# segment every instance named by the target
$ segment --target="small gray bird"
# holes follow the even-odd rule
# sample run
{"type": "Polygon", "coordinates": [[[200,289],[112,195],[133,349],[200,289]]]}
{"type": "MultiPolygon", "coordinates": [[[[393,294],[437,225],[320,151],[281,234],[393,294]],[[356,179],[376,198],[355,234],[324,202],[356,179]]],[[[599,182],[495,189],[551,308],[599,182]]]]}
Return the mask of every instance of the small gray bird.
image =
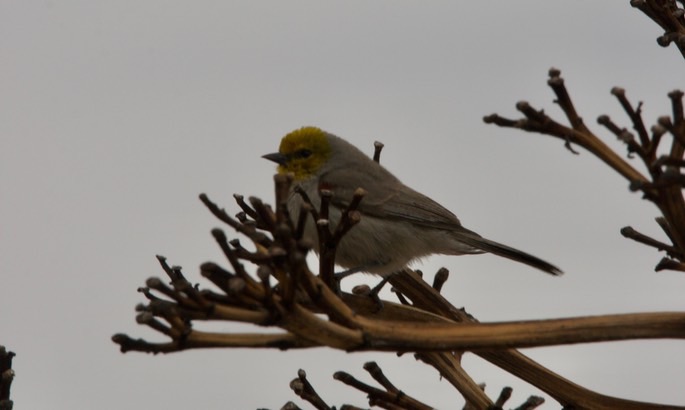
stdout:
{"type": "MultiPolygon", "coordinates": [[[[383,275],[387,275],[405,268],[411,261],[433,254],[459,255],[489,252],[539,269],[553,275],[561,275],[562,271],[553,265],[532,255],[484,238],[463,226],[454,214],[428,197],[408,187],[383,167],[352,145],[340,138],[315,127],[303,127],[288,134],[282,138],[278,152],[262,156],[278,164],[278,172],[282,174],[292,173],[296,184],[300,185],[317,208],[320,203],[319,190],[324,189],[333,191],[329,218],[332,224],[338,224],[342,211],[349,203],[356,188],[362,188],[368,192],[357,209],[362,215],[361,221],[344,236],[338,246],[336,254],[336,264],[345,268],[383,275]]],[[[292,191],[288,201],[288,207],[294,218],[303,202],[300,196],[292,191]]],[[[310,220],[306,225],[304,237],[318,244],[316,228],[310,220]]]]}

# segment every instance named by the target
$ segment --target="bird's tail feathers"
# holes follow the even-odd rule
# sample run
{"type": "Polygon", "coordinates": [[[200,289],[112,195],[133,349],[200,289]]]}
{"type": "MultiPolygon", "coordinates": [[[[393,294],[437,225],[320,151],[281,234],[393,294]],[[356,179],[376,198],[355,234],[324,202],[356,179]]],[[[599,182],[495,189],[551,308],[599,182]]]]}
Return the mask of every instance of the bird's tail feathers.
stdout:
{"type": "Polygon", "coordinates": [[[467,232],[459,232],[457,239],[460,242],[478,249],[487,252],[522,263],[526,264],[550,274],[557,276],[564,274],[559,268],[541,259],[527,253],[482,237],[470,231],[466,230],[467,232]]]}

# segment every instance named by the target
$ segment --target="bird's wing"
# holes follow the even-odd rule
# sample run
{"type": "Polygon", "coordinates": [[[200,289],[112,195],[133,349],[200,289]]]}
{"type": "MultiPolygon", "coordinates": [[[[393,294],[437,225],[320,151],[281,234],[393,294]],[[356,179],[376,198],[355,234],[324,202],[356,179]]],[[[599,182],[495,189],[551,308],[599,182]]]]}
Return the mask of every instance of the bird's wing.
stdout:
{"type": "Polygon", "coordinates": [[[340,207],[348,206],[356,189],[360,187],[365,189],[367,193],[358,207],[362,214],[382,218],[401,220],[422,226],[438,229],[443,229],[451,231],[457,241],[468,246],[481,251],[490,252],[537,268],[554,275],[561,275],[562,271],[555,266],[534,256],[494,241],[483,238],[478,234],[462,226],[459,220],[454,214],[431,199],[405,186],[393,176],[383,169],[386,174],[382,175],[376,171],[363,173],[359,171],[348,169],[323,174],[320,179],[320,187],[332,191],[333,195],[331,201],[333,205],[340,207]],[[352,187],[348,184],[350,180],[357,181],[359,186],[352,187]],[[386,182],[385,184],[379,183],[379,177],[386,182]]]}
{"type": "Polygon", "coordinates": [[[320,177],[320,188],[324,188],[333,192],[332,203],[339,207],[346,207],[350,202],[356,189],[360,187],[368,191],[357,209],[366,215],[407,221],[419,225],[441,229],[459,230],[464,229],[456,216],[451,212],[430,198],[405,186],[396,178],[384,169],[378,167],[370,172],[362,172],[356,169],[347,169],[326,173],[320,177]],[[348,181],[357,181],[358,186],[351,186],[348,181]],[[387,182],[382,184],[381,180],[387,182]]]}

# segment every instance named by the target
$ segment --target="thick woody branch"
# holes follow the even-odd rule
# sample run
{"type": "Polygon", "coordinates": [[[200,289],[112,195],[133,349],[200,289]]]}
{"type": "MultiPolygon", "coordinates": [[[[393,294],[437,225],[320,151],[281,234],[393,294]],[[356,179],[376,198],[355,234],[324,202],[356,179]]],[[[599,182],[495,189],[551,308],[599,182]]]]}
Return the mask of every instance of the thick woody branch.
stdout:
{"type": "Polygon", "coordinates": [[[365,343],[361,346],[349,348],[356,350],[376,349],[433,351],[448,350],[469,350],[516,347],[552,346],[562,344],[634,339],[667,338],[685,339],[685,312],[613,315],[507,323],[473,323],[456,326],[449,324],[415,324],[411,327],[388,323],[384,326],[369,319],[359,319],[366,337],[365,343]]]}
{"type": "MultiPolygon", "coordinates": [[[[189,320],[226,320],[245,321],[260,325],[269,324],[280,327],[292,334],[301,337],[303,344],[323,345],[345,350],[394,350],[417,351],[466,350],[517,347],[527,347],[589,342],[646,338],[685,338],[685,313],[664,313],[616,315],[507,323],[466,323],[459,325],[442,320],[415,323],[385,319],[380,320],[355,314],[352,308],[317,277],[308,272],[300,279],[308,283],[306,287],[315,290],[316,305],[335,318],[335,322],[327,321],[300,303],[295,303],[287,310],[282,304],[282,297],[272,290],[266,281],[262,283],[261,297],[253,299],[246,295],[249,306],[223,306],[206,298],[204,293],[197,290],[185,279],[178,268],[170,268],[163,262],[168,275],[173,278],[170,288],[157,279],[148,279],[148,286],[176,303],[173,304],[157,298],[143,311],[148,313],[141,322],[171,337],[182,339],[179,346],[184,349],[189,347],[188,340],[198,343],[210,341],[214,347],[223,342],[228,347],[235,347],[236,340],[229,338],[223,339],[212,334],[202,334],[188,326],[189,320]],[[158,316],[171,325],[167,328],[153,317],[158,316]]],[[[256,347],[263,347],[264,340],[256,340],[256,347]]],[[[239,338],[241,344],[254,339],[239,338]]],[[[410,308],[397,305],[397,311],[410,308]]]]}
{"type": "MultiPolygon", "coordinates": [[[[615,398],[599,394],[576,384],[544,367],[515,350],[508,350],[475,351],[474,353],[495,365],[517,376],[547,393],[564,406],[577,409],[622,409],[631,410],[643,409],[649,406],[660,409],[673,409],[677,407],[643,403],[615,398]]],[[[477,321],[463,309],[458,309],[427,284],[414,271],[405,271],[391,277],[393,287],[407,296],[415,306],[440,314],[457,322],[472,322],[477,321]]]]}

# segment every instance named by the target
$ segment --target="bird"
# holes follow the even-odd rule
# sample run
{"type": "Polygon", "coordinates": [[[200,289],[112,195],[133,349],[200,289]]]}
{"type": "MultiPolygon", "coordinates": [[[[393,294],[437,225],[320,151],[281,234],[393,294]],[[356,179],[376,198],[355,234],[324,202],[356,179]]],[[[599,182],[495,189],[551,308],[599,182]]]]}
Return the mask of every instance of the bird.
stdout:
{"type": "MultiPolygon", "coordinates": [[[[320,191],[324,189],[332,193],[329,209],[329,222],[337,225],[344,209],[350,204],[356,189],[361,188],[367,192],[357,207],[362,219],[339,241],[334,263],[346,269],[387,276],[407,268],[411,263],[433,254],[457,255],[491,253],[538,269],[556,276],[564,273],[552,264],[530,254],[488,239],[464,227],[456,215],[427,196],[405,185],[387,169],[342,138],[313,126],[305,126],[290,132],[281,139],[278,152],[262,155],[265,159],[276,162],[278,174],[292,174],[293,184],[287,202],[289,212],[294,221],[305,200],[293,188],[298,185],[317,209],[321,204],[320,191]]],[[[305,224],[303,238],[318,244],[316,226],[312,220],[305,224]]],[[[317,244],[314,250],[318,253],[317,244]]]]}

